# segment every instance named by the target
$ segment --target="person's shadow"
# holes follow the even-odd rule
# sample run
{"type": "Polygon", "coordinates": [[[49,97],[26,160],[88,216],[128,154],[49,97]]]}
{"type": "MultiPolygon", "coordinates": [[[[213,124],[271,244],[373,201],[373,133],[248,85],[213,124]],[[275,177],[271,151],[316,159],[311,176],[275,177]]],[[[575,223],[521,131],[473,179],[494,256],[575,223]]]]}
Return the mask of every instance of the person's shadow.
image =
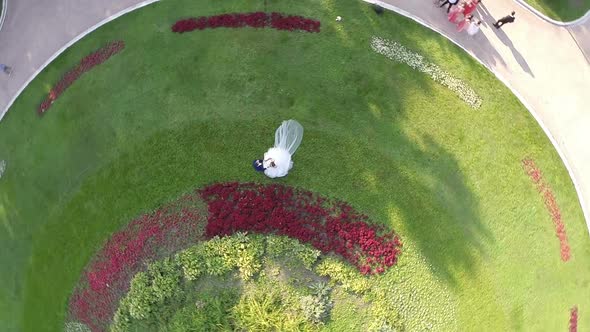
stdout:
{"type": "Polygon", "coordinates": [[[495,32],[498,37],[505,45],[509,47],[513,55],[523,70],[529,74],[534,78],[534,74],[526,61],[520,52],[516,49],[514,45],[502,29],[504,28],[496,29],[493,25],[497,20],[491,15],[483,3],[484,2],[480,2],[477,7],[477,12],[482,19],[482,23],[488,26],[491,30],[495,32]],[[493,23],[489,23],[483,18],[488,18],[489,17],[493,23]]]}
{"type": "Polygon", "coordinates": [[[512,53],[516,60],[523,70],[529,74],[534,77],[533,73],[527,62],[522,55],[516,48],[505,32],[501,28],[497,29],[492,26],[492,30],[496,33],[497,36],[505,45],[509,47],[512,53]]]}

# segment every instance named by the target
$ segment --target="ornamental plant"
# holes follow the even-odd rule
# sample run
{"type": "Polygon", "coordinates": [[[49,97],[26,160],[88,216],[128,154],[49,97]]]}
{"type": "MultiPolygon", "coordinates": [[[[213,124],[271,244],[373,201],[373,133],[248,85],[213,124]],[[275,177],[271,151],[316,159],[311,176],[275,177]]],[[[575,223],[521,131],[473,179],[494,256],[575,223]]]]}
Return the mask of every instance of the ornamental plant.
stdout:
{"type": "Polygon", "coordinates": [[[174,202],[159,209],[153,213],[145,214],[129,223],[124,229],[114,233],[85,269],[70,299],[68,309],[68,320],[83,323],[93,331],[105,331],[109,324],[119,304],[119,299],[129,291],[131,278],[137,273],[143,270],[148,262],[167,256],[175,252],[186,248],[196,241],[203,239],[203,230],[206,220],[201,202],[197,194],[189,194],[174,202]]]}
{"type": "MultiPolygon", "coordinates": [[[[285,246],[273,247],[276,243],[292,243],[295,249],[300,253],[308,252],[301,257],[308,257],[316,250],[307,245],[301,244],[297,240],[287,239],[294,242],[285,241],[285,237],[254,235],[248,235],[239,232],[231,236],[217,237],[199,243],[178,253],[171,258],[153,262],[148,265],[147,271],[138,273],[132,278],[130,290],[121,301],[113,320],[110,330],[114,332],[121,332],[129,330],[134,321],[141,321],[147,323],[167,318],[166,308],[173,300],[182,302],[186,300],[183,290],[192,289],[190,283],[196,281],[202,276],[223,276],[236,270],[242,281],[247,282],[260,272],[266,255],[271,252],[278,257],[284,257],[291,254],[291,249],[285,246]]],[[[312,289],[312,295],[320,298],[321,302],[319,306],[324,309],[319,315],[322,319],[328,316],[325,311],[331,308],[329,297],[330,288],[323,284],[312,289]]]]}
{"type": "Polygon", "coordinates": [[[392,232],[385,232],[383,228],[369,223],[368,217],[355,211],[351,206],[341,201],[328,199],[304,190],[299,190],[276,184],[267,185],[239,182],[214,184],[203,188],[200,192],[202,198],[208,205],[208,220],[205,232],[207,237],[230,235],[236,232],[251,232],[265,234],[285,235],[311,245],[325,254],[332,252],[344,258],[364,274],[380,274],[396,263],[402,245],[398,237],[392,232]]]}
{"type": "Polygon", "coordinates": [[[62,76],[58,83],[52,87],[47,96],[38,107],[38,114],[41,115],[45,113],[51,106],[55,100],[59,98],[71,85],[85,73],[97,66],[103,63],[111,57],[124,49],[125,45],[124,41],[114,41],[85,57],[72,69],[62,76]]]}
{"type": "Polygon", "coordinates": [[[578,314],[578,308],[579,307],[575,306],[570,310],[569,330],[569,332],[577,332],[578,314]]]}
{"type": "Polygon", "coordinates": [[[560,244],[560,253],[562,261],[567,262],[571,256],[570,248],[566,232],[565,225],[562,219],[562,215],[551,188],[545,181],[540,169],[538,168],[533,160],[529,158],[522,159],[522,166],[527,174],[536,186],[541,196],[555,227],[556,236],[559,240],[560,244]]]}
{"type": "Polygon", "coordinates": [[[479,109],[482,103],[481,97],[470,87],[463,81],[446,72],[437,65],[433,63],[426,61],[423,56],[408,49],[399,43],[378,37],[373,37],[371,43],[371,47],[375,52],[383,55],[392,60],[406,64],[412,68],[428,75],[436,82],[441,84],[455,93],[466,103],[473,109],[479,109]]]}
{"type": "Polygon", "coordinates": [[[220,28],[241,28],[245,27],[260,28],[268,27],[279,30],[294,31],[320,32],[320,23],[319,21],[299,16],[287,15],[275,12],[271,13],[257,12],[252,13],[245,13],[225,14],[213,16],[206,16],[195,18],[189,18],[180,20],[174,23],[171,28],[172,32],[181,33],[197,30],[220,28]]]}

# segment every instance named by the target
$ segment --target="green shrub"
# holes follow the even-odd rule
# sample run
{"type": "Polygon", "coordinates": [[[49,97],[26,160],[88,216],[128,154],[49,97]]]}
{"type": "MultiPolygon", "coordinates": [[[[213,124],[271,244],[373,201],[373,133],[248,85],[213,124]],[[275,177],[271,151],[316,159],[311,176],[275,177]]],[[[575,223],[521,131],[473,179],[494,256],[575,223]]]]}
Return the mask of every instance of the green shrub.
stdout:
{"type": "Polygon", "coordinates": [[[238,233],[231,238],[234,242],[236,249],[235,256],[238,269],[239,267],[240,275],[244,280],[248,280],[260,271],[262,264],[262,258],[265,253],[265,239],[261,236],[247,236],[243,233],[238,233]]]}
{"type": "Polygon", "coordinates": [[[371,286],[368,278],[360,274],[355,267],[348,265],[333,257],[326,257],[316,266],[315,270],[319,275],[328,277],[331,279],[331,283],[337,283],[341,284],[344,290],[351,291],[362,294],[369,290],[371,286]]]}
{"type": "MultiPolygon", "coordinates": [[[[91,332],[90,328],[84,324],[79,322],[69,322],[65,324],[65,329],[64,327],[65,332],[91,332]]],[[[0,2],[1,4],[1,0],[0,2]]]]}
{"type": "Polygon", "coordinates": [[[305,329],[305,319],[290,309],[284,304],[280,294],[276,289],[262,287],[254,289],[252,293],[248,293],[242,297],[237,305],[233,308],[231,316],[235,324],[236,330],[249,331],[300,331],[305,329]]]}
{"type": "Polygon", "coordinates": [[[168,299],[176,295],[180,289],[180,284],[181,274],[176,263],[172,259],[168,258],[161,261],[156,262],[148,266],[148,275],[151,280],[151,288],[157,304],[162,303],[168,299]]]}
{"type": "Polygon", "coordinates": [[[264,238],[260,236],[248,236],[243,233],[236,233],[235,235],[223,237],[214,237],[208,241],[197,245],[182,252],[176,255],[176,259],[183,270],[185,277],[189,280],[194,280],[204,273],[219,276],[238,268],[241,276],[244,280],[248,280],[261,270],[261,260],[265,250],[264,238]]]}
{"type": "Polygon", "coordinates": [[[193,331],[197,332],[204,331],[228,331],[232,330],[232,325],[229,316],[229,312],[237,300],[238,296],[234,291],[224,291],[214,294],[202,294],[202,301],[198,299],[197,304],[193,303],[177,311],[168,324],[160,330],[166,332],[178,332],[193,331]]]}
{"type": "Polygon", "coordinates": [[[271,258],[294,257],[300,260],[306,268],[311,269],[318,259],[321,254],[319,250],[315,249],[309,245],[303,244],[297,240],[284,236],[269,236],[267,239],[267,253],[271,258]]]}
{"type": "Polygon", "coordinates": [[[184,277],[189,281],[193,281],[197,279],[205,272],[203,258],[204,245],[198,244],[177,254],[174,259],[177,263],[182,269],[184,277]]]}
{"type": "Polygon", "coordinates": [[[312,292],[312,295],[308,295],[301,298],[301,307],[304,317],[309,321],[315,324],[319,324],[325,322],[328,318],[333,305],[332,301],[330,299],[331,288],[325,283],[322,282],[311,285],[310,288],[312,292]]]}
{"type": "Polygon", "coordinates": [[[149,265],[147,271],[137,273],[131,282],[130,289],[127,295],[121,302],[114,318],[113,331],[124,331],[131,321],[131,318],[140,320],[149,318],[155,312],[159,310],[166,301],[179,294],[181,273],[174,261],[168,258],[161,261],[155,262],[149,265]]]}

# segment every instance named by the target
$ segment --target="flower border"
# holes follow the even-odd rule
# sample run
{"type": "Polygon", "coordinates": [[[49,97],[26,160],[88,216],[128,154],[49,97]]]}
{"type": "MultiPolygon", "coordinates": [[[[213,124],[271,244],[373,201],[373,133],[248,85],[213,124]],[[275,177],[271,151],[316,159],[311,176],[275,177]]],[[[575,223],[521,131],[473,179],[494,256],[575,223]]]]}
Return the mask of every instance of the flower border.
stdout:
{"type": "Polygon", "coordinates": [[[578,331],[577,327],[578,323],[578,308],[579,307],[575,306],[570,309],[569,332],[576,332],[578,331]]]}
{"type": "Polygon", "coordinates": [[[144,269],[147,263],[159,259],[186,248],[195,242],[203,239],[203,231],[206,221],[203,204],[196,193],[192,193],[184,196],[178,200],[159,209],[153,213],[145,214],[132,221],[123,229],[114,233],[86,267],[79,280],[69,301],[67,320],[81,323],[87,326],[93,331],[106,331],[118,306],[120,298],[128,292],[131,279],[136,273],[144,269]]]}
{"type": "Polygon", "coordinates": [[[567,262],[571,257],[571,252],[566,233],[565,225],[562,219],[562,215],[551,188],[544,180],[540,170],[531,158],[526,158],[522,160],[522,166],[527,174],[536,186],[538,191],[541,195],[555,227],[556,235],[558,237],[560,244],[560,252],[562,261],[567,262]]]}
{"type": "Polygon", "coordinates": [[[345,202],[326,198],[312,192],[276,184],[265,185],[261,184],[232,182],[212,184],[200,190],[202,200],[208,203],[208,220],[206,230],[206,237],[230,235],[236,232],[252,232],[262,234],[286,235],[313,246],[325,254],[332,252],[337,254],[359,269],[362,274],[379,274],[396,264],[402,245],[399,237],[392,232],[386,232],[384,227],[370,223],[368,216],[359,213],[345,202]]]}
{"type": "Polygon", "coordinates": [[[212,28],[240,28],[244,27],[261,28],[269,27],[277,30],[296,31],[304,31],[314,33],[320,32],[320,21],[315,20],[299,16],[290,15],[274,12],[270,13],[260,12],[254,12],[252,13],[242,13],[224,14],[212,16],[204,16],[196,18],[189,18],[180,20],[174,23],[171,28],[172,32],[181,33],[212,28]]]}
{"type": "Polygon", "coordinates": [[[53,86],[45,99],[41,103],[38,108],[38,114],[42,115],[52,106],[53,102],[57,99],[78,79],[85,73],[97,66],[103,63],[111,57],[124,49],[125,45],[124,41],[114,41],[83,58],[76,67],[75,67],[62,76],[58,83],[53,86]]]}
{"type": "Polygon", "coordinates": [[[371,41],[371,47],[375,52],[383,55],[392,60],[406,64],[412,68],[426,74],[431,77],[434,81],[439,83],[456,93],[459,97],[473,109],[479,109],[482,104],[482,99],[476,92],[463,81],[455,77],[451,74],[441,69],[438,65],[426,61],[423,56],[408,49],[404,46],[397,42],[378,37],[373,37],[371,41]]]}

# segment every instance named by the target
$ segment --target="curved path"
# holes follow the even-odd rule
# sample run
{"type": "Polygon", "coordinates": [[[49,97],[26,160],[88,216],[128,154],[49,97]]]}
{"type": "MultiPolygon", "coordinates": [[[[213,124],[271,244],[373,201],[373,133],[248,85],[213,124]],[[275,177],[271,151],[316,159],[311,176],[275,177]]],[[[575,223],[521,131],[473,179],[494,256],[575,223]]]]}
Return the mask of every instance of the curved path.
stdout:
{"type": "Polygon", "coordinates": [[[435,6],[432,0],[365,0],[369,2],[377,2],[383,6],[409,17],[441,33],[475,57],[511,89],[537,120],[553,143],[565,164],[576,188],[588,227],[590,233],[590,149],[587,144],[590,140],[590,60],[584,54],[590,55],[590,15],[585,15],[585,19],[573,25],[564,26],[551,23],[512,0],[482,1],[474,15],[482,19],[482,29],[479,34],[471,37],[464,33],[458,33],[454,25],[448,22],[444,10],[435,6]],[[492,25],[497,19],[510,13],[512,10],[516,11],[516,22],[505,26],[501,29],[495,29],[492,25]]]}
{"type": "MultiPolygon", "coordinates": [[[[412,18],[446,36],[475,57],[508,86],[512,89],[541,125],[559,152],[574,182],[590,230],[590,150],[587,146],[590,138],[590,15],[572,25],[560,25],[549,22],[513,0],[483,1],[476,13],[483,21],[481,33],[473,37],[455,31],[455,27],[447,21],[443,9],[436,8],[432,0],[383,0],[382,5],[412,18]],[[517,11],[516,22],[498,30],[490,26],[497,19],[513,10],[517,11]]],[[[0,120],[27,83],[63,49],[91,30],[114,17],[157,0],[59,0],[40,2],[36,0],[6,0],[8,4],[7,18],[0,33],[0,62],[14,66],[13,77],[0,75],[0,120]]]]}

